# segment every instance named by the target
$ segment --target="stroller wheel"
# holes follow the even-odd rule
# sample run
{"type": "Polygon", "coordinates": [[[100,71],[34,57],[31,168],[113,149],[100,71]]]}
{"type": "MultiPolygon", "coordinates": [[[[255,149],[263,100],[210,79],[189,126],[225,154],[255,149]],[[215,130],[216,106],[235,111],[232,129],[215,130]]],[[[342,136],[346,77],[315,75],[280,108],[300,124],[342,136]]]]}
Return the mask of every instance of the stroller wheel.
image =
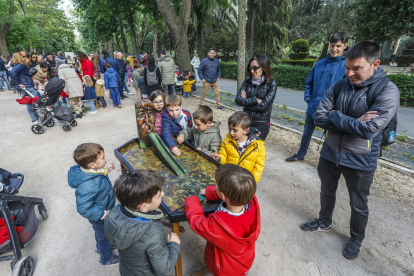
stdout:
{"type": "Polygon", "coordinates": [[[35,266],[33,258],[29,256],[27,256],[22,258],[14,265],[12,273],[12,276],[31,276],[34,274],[35,266]]]}
{"type": "Polygon", "coordinates": [[[55,123],[53,119],[52,119],[45,125],[48,127],[52,127],[56,124],[55,123]]]}
{"type": "Polygon", "coordinates": [[[71,131],[71,127],[70,124],[66,124],[63,126],[63,130],[67,132],[70,131],[71,131]]]}
{"type": "Polygon", "coordinates": [[[71,126],[77,126],[77,121],[76,120],[72,120],[70,123],[71,126]]]}
{"type": "Polygon", "coordinates": [[[39,210],[39,211],[41,215],[43,220],[47,220],[48,216],[47,211],[45,210],[39,210]]]}
{"type": "Polygon", "coordinates": [[[31,129],[34,134],[42,134],[44,131],[43,126],[42,126],[38,124],[34,124],[36,125],[32,125],[31,129]]]}

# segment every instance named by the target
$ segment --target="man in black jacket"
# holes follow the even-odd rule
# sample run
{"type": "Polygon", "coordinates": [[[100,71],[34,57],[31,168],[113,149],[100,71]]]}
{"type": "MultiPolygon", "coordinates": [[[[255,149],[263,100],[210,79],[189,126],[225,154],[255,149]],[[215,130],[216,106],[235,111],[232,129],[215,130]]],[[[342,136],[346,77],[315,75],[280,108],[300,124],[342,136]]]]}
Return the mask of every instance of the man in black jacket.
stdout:
{"type": "Polygon", "coordinates": [[[315,125],[326,130],[327,134],[321,153],[318,166],[318,172],[321,182],[320,205],[319,219],[302,225],[302,229],[309,232],[330,231],[339,178],[343,174],[348,189],[351,208],[350,238],[343,252],[344,257],[348,259],[354,259],[359,256],[360,248],[365,237],[365,230],[368,220],[368,199],[369,191],[377,165],[382,139],[382,133],[396,113],[399,106],[400,93],[397,86],[386,78],[385,72],[379,67],[381,55],[381,48],[375,41],[361,41],[353,46],[345,55],[345,73],[347,77],[344,86],[337,86],[343,88],[335,95],[335,86],[341,83],[341,80],[326,91],[316,111],[315,120],[315,125]],[[366,98],[369,88],[383,85],[370,108],[366,98]]]}
{"type": "Polygon", "coordinates": [[[9,90],[13,90],[12,89],[7,77],[7,67],[6,69],[5,64],[3,60],[4,59],[0,59],[0,91],[3,91],[3,83],[2,79],[3,79],[7,86],[9,90]]]}
{"type": "MultiPolygon", "coordinates": [[[[126,73],[125,62],[123,59],[123,55],[121,52],[117,52],[117,59],[116,59],[118,63],[118,72],[119,78],[118,83],[121,100],[124,100],[124,98],[128,98],[128,97],[126,94],[125,96],[123,91],[125,75],[126,73]]],[[[129,92],[128,89],[127,92],[129,92]]]]}

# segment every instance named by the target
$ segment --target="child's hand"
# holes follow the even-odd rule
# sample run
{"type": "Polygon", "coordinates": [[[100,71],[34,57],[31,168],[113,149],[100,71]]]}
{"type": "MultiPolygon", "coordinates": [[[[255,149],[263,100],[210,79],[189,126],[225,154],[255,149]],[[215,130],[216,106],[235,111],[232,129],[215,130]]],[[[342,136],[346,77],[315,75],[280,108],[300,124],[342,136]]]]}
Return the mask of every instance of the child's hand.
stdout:
{"type": "Polygon", "coordinates": [[[199,151],[201,151],[203,150],[199,147],[195,148],[199,151]]]}
{"type": "Polygon", "coordinates": [[[114,163],[110,163],[107,167],[107,170],[109,174],[113,169],[114,171],[115,167],[114,163]]]}
{"type": "Polygon", "coordinates": [[[219,158],[219,157],[218,153],[214,152],[212,152],[211,155],[212,158],[216,160],[220,159],[219,158]]]}
{"type": "Polygon", "coordinates": [[[184,135],[180,134],[179,136],[178,134],[177,141],[180,145],[181,144],[184,142],[184,135]]]}
{"type": "Polygon", "coordinates": [[[171,149],[171,151],[174,155],[179,156],[181,155],[181,153],[179,149],[177,148],[179,147],[175,147],[171,149]]]}
{"type": "Polygon", "coordinates": [[[205,195],[205,189],[200,190],[200,194],[199,192],[200,195],[205,195]]]}
{"type": "Polygon", "coordinates": [[[105,210],[105,215],[103,219],[104,221],[108,215],[110,211],[111,210],[105,210]]]}
{"type": "Polygon", "coordinates": [[[174,233],[168,234],[167,239],[168,244],[170,242],[175,242],[179,244],[180,246],[180,239],[177,234],[174,233]]]}

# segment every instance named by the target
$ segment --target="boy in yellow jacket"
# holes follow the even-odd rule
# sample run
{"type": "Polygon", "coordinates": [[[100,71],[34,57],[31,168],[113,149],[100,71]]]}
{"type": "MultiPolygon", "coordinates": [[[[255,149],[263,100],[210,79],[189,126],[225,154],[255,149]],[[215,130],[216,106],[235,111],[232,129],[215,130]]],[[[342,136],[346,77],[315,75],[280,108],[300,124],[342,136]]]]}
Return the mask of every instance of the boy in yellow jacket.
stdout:
{"type": "Polygon", "coordinates": [[[246,169],[252,173],[257,183],[258,183],[261,177],[265,163],[265,157],[266,153],[264,143],[264,141],[259,138],[259,134],[257,130],[253,128],[249,128],[250,124],[250,119],[247,113],[240,111],[238,111],[231,115],[228,120],[229,132],[221,143],[220,148],[218,153],[212,153],[211,157],[223,164],[234,164],[246,169]]]}
{"type": "Polygon", "coordinates": [[[183,84],[183,88],[184,92],[183,95],[183,99],[187,98],[186,97],[186,95],[189,100],[190,98],[191,86],[194,82],[195,84],[195,80],[190,81],[188,75],[187,75],[183,77],[184,79],[183,84]]]}

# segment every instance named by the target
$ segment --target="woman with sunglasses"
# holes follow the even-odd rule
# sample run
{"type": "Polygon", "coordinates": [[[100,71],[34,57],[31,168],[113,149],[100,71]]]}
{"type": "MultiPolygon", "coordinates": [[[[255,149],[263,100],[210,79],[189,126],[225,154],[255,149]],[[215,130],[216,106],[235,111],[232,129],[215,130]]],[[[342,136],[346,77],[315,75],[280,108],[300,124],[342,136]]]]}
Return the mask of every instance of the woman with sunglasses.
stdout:
{"type": "Polygon", "coordinates": [[[276,81],[272,79],[272,75],[269,58],[265,54],[260,53],[253,56],[249,61],[247,70],[248,76],[244,81],[236,96],[235,102],[238,106],[242,106],[244,111],[249,115],[251,122],[250,126],[260,131],[260,138],[265,141],[270,129],[270,118],[273,104],[277,90],[277,85],[276,81]]]}
{"type": "Polygon", "coordinates": [[[28,64],[28,70],[30,71],[31,68],[35,68],[38,64],[39,66],[38,57],[37,59],[37,54],[33,52],[32,52],[28,55],[30,56],[30,60],[28,64]]]}

